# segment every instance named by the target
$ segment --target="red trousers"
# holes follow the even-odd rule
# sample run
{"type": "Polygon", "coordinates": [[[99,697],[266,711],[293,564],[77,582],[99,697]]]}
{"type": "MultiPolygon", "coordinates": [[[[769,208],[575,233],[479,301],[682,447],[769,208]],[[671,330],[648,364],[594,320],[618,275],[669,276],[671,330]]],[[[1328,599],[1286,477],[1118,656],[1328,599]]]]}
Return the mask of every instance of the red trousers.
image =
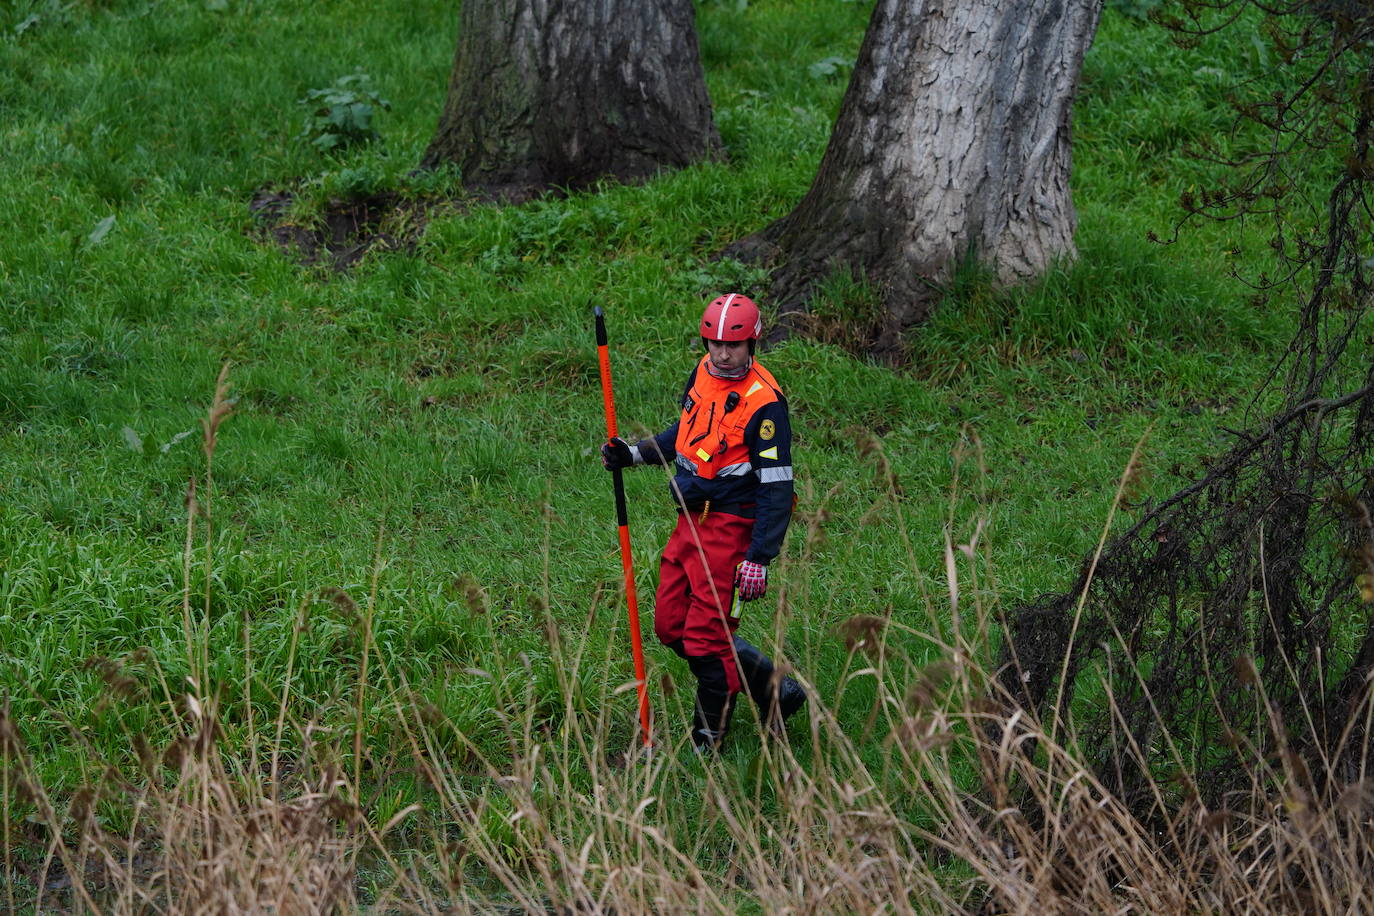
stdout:
{"type": "Polygon", "coordinates": [[[740,622],[729,617],[736,568],[744,558],[753,530],[754,520],[724,513],[708,512],[704,520],[696,513],[682,513],[663,551],[654,614],[655,633],[661,642],[672,647],[679,643],[681,654],[689,658],[717,657],[722,661],[730,695],[739,692],[742,684],[732,648],[732,634],[740,622]]]}

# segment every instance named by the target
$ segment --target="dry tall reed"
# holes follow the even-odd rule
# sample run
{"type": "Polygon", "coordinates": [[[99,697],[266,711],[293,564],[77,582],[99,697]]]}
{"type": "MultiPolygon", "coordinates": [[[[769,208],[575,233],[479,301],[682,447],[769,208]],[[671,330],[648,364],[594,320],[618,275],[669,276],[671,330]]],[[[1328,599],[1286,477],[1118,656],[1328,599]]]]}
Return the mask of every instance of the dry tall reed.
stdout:
{"type": "MultiPolygon", "coordinates": [[[[777,739],[740,714],[732,740],[753,754],[700,759],[667,723],[686,714],[682,693],[660,699],[653,753],[637,748],[633,684],[606,684],[612,649],[572,630],[573,609],[551,609],[545,619],[560,697],[553,716],[532,672],[494,668],[466,675],[490,680],[502,740],[479,745],[441,718],[374,649],[355,686],[386,696],[395,753],[418,773],[422,801],[382,816],[365,801],[387,793],[387,767],[368,767],[361,712],[330,729],[290,720],[295,636],[274,724],[234,715],[240,733],[230,749],[216,685],[207,682],[205,631],[186,609],[188,659],[197,675],[180,687],[163,683],[165,723],[179,736],[166,749],[141,751],[145,766],[131,775],[113,769],[60,803],[47,793],[6,709],[0,720],[4,783],[5,895],[12,909],[137,913],[511,912],[1026,913],[1348,913],[1374,910],[1367,879],[1374,867],[1371,782],[1313,770],[1287,751],[1245,756],[1250,788],[1224,810],[1207,809],[1190,789],[1186,765],[1149,775],[1156,802],[1147,820],[1132,812],[1085,763],[1070,720],[1045,723],[1020,705],[986,663],[1001,633],[994,590],[978,579],[988,550],[980,522],[966,543],[946,543],[944,597],[891,615],[855,618],[836,632],[851,648],[846,670],[825,672],[789,738],[777,739]],[[862,682],[874,690],[866,722],[841,716],[842,695],[862,682]],[[127,828],[112,833],[94,813],[103,805],[121,807],[127,828]],[[23,865],[12,843],[26,836],[39,865],[23,865]]],[[[1290,724],[1269,718],[1264,735],[1230,737],[1244,747],[1286,747],[1290,724]]],[[[1373,710],[1367,689],[1349,727],[1350,742],[1364,741],[1373,710]]],[[[799,580],[827,511],[809,513],[806,549],[789,574],[799,580]]],[[[189,500],[186,595],[190,595],[197,506],[189,500]]],[[[224,401],[222,381],[206,430],[208,457],[224,401]]],[[[1135,676],[1126,665],[1103,674],[1103,702],[1111,704],[1113,679],[1135,676]]],[[[1149,756],[1127,746],[1118,758],[1142,765],[1149,756]]],[[[895,491],[881,511],[901,514],[895,491]]]]}

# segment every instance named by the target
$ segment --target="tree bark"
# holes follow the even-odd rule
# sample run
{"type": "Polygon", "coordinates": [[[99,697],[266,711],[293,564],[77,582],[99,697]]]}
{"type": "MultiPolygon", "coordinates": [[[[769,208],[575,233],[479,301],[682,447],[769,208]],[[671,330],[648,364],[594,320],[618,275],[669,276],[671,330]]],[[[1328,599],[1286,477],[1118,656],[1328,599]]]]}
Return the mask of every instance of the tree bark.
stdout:
{"type": "Polygon", "coordinates": [[[459,167],[465,185],[488,196],[523,200],[554,187],[580,188],[606,177],[629,182],[721,154],[721,142],[714,123],[698,48],[692,0],[464,0],[450,86],[438,128],[421,164],[428,169],[450,161],[459,167]]]}
{"type": "Polygon", "coordinates": [[[815,283],[840,268],[877,286],[885,308],[875,349],[888,355],[900,347],[902,331],[927,317],[958,263],[970,256],[992,269],[1003,283],[1040,275],[1056,258],[1073,258],[1076,217],[1070,194],[1070,114],[1083,60],[1097,26],[1103,0],[878,0],[835,126],[812,187],[797,208],[737,250],[768,250],[774,259],[773,296],[784,311],[801,310],[815,283]]]}

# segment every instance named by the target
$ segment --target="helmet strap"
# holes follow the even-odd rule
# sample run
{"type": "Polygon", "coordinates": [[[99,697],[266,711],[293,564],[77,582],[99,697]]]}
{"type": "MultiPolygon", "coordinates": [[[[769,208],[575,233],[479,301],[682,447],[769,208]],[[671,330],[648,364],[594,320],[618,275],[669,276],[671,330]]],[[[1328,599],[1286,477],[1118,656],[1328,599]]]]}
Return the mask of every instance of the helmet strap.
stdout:
{"type": "Polygon", "coordinates": [[[742,367],[732,372],[723,372],[716,369],[709,359],[706,362],[706,367],[709,374],[715,377],[730,380],[737,380],[746,376],[752,367],[752,359],[742,367]]]}

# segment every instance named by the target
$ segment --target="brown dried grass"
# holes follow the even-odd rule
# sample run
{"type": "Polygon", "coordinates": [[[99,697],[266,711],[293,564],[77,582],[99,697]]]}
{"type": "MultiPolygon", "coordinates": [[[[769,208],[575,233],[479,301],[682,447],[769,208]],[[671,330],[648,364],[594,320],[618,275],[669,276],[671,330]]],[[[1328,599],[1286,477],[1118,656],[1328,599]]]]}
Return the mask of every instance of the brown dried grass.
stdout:
{"type": "MultiPolygon", "coordinates": [[[[1286,724],[1271,715],[1264,735],[1229,735],[1238,748],[1281,747],[1280,754],[1242,754],[1250,785],[1223,809],[1207,808],[1191,788],[1186,764],[1148,775],[1156,804],[1145,818],[1110,793],[1077,744],[1072,720],[1040,722],[984,663],[1001,631],[997,607],[978,571],[988,567],[981,523],[964,543],[945,544],[946,595],[909,615],[864,616],[839,627],[851,660],[830,697],[811,683],[805,723],[793,723],[790,740],[759,739],[757,757],[745,773],[725,760],[701,759],[663,735],[651,754],[634,744],[633,684],[605,684],[608,657],[547,619],[563,704],[555,730],[527,671],[468,672],[491,681],[503,739],[480,746],[447,723],[375,654],[356,687],[388,697],[396,753],[419,773],[425,800],[379,820],[361,800],[383,776],[364,775],[363,717],[332,733],[287,720],[292,671],[280,685],[282,709],[271,728],[249,716],[247,737],[227,750],[214,685],[192,677],[181,695],[164,683],[168,717],[181,736],[129,778],[113,770],[59,805],[45,790],[6,710],[0,717],[6,892],[11,909],[113,913],[329,913],[358,910],[430,913],[552,912],[987,913],[1348,913],[1374,910],[1367,879],[1374,867],[1374,782],[1313,767],[1291,752],[1286,724]],[[29,809],[42,837],[42,867],[22,868],[10,846],[20,808],[29,809]],[[872,712],[862,724],[841,719],[841,695],[860,680],[874,685],[872,712]],[[121,805],[131,827],[114,834],[93,813],[102,805],[121,805]],[[933,643],[939,659],[919,664],[911,649],[933,643]]],[[[1347,730],[1350,742],[1368,734],[1374,711],[1368,689],[1347,730]]],[[[188,613],[188,662],[203,661],[207,650],[188,613]]],[[[1122,729],[1120,760],[1147,766],[1122,729]]],[[[1106,672],[1102,696],[1111,705],[1113,678],[1135,675],[1106,672]]],[[[817,510],[806,523],[820,527],[827,513],[817,510]]]]}

